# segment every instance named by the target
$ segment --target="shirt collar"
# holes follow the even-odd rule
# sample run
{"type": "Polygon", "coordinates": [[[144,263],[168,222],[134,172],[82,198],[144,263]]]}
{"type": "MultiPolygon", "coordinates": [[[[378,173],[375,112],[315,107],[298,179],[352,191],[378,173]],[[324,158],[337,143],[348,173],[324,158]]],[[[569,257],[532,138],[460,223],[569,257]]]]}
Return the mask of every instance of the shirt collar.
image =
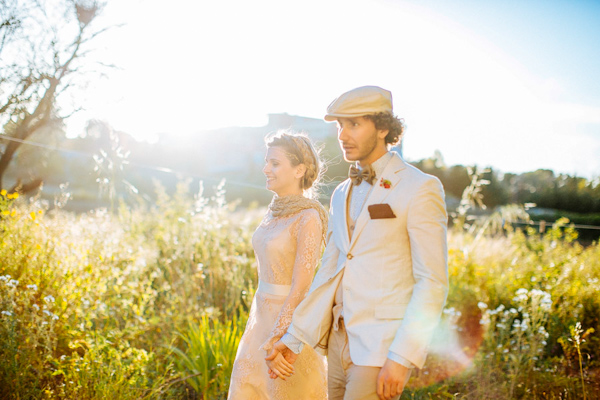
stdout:
{"type": "MultiPolygon", "coordinates": [[[[375,171],[376,177],[378,180],[383,172],[383,171],[392,157],[392,153],[388,150],[385,154],[371,164],[372,169],[375,171]]],[[[361,169],[357,162],[356,164],[357,168],[361,169]]]]}

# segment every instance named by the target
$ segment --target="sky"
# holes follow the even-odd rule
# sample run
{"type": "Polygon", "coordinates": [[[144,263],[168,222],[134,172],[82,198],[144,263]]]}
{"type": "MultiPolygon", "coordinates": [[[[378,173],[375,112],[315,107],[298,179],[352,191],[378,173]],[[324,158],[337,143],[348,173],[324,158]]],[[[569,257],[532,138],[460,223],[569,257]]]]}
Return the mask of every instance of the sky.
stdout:
{"type": "Polygon", "coordinates": [[[503,172],[523,172],[543,168],[593,179],[600,175],[600,1],[567,0],[521,1],[433,0],[408,1],[390,0],[257,0],[253,1],[113,0],[108,4],[99,23],[124,25],[97,38],[95,56],[118,67],[88,89],[82,103],[86,110],[70,118],[67,126],[69,135],[79,135],[88,119],[99,118],[141,140],[154,141],[158,134],[189,137],[208,129],[231,126],[265,126],[268,114],[281,112],[322,119],[328,104],[341,93],[359,86],[376,85],[392,91],[395,113],[405,121],[404,156],[409,160],[420,160],[439,150],[447,164],[490,166],[503,172]]]}

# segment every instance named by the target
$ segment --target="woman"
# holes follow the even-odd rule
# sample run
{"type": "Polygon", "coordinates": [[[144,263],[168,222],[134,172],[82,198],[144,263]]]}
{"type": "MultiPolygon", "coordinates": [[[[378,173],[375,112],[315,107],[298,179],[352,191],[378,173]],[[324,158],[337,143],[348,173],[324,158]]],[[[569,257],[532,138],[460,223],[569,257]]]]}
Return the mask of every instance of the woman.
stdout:
{"type": "Polygon", "coordinates": [[[271,399],[323,399],[327,398],[326,368],[325,359],[319,355],[309,346],[305,346],[292,367],[280,354],[275,360],[265,363],[265,359],[275,342],[283,336],[291,322],[293,312],[308,291],[320,256],[324,235],[327,228],[327,213],[318,201],[311,198],[322,171],[320,159],[309,138],[304,135],[280,132],[266,139],[267,152],[263,172],[267,178],[266,187],[275,194],[267,213],[253,236],[252,241],[258,265],[259,284],[252,304],[248,321],[237,352],[232,374],[228,399],[236,400],[271,399]],[[272,379],[268,376],[272,371],[284,379],[272,379]]]}

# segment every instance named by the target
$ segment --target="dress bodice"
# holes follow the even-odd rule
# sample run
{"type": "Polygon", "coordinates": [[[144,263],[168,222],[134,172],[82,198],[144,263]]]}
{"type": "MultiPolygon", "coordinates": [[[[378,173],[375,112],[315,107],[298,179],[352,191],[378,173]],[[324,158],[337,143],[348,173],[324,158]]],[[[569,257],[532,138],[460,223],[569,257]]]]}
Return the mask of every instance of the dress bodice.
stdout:
{"type": "Polygon", "coordinates": [[[315,254],[315,250],[319,251],[321,224],[318,211],[312,209],[306,209],[294,214],[283,217],[274,217],[268,212],[252,237],[252,242],[258,266],[258,275],[261,280],[269,283],[281,285],[291,285],[295,265],[297,264],[303,268],[313,269],[318,259],[319,253],[315,254]]]}

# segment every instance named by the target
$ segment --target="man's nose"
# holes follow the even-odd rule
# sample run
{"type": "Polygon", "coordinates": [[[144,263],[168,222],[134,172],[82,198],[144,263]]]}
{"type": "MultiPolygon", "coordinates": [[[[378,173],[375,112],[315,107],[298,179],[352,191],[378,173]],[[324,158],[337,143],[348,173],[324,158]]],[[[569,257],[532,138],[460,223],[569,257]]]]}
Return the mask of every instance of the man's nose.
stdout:
{"type": "Polygon", "coordinates": [[[265,174],[266,175],[269,171],[268,164],[265,164],[262,170],[263,174],[265,174]]]}
{"type": "Polygon", "coordinates": [[[339,127],[338,130],[338,140],[343,141],[345,140],[343,139],[347,136],[346,131],[343,127],[339,127]]]}

